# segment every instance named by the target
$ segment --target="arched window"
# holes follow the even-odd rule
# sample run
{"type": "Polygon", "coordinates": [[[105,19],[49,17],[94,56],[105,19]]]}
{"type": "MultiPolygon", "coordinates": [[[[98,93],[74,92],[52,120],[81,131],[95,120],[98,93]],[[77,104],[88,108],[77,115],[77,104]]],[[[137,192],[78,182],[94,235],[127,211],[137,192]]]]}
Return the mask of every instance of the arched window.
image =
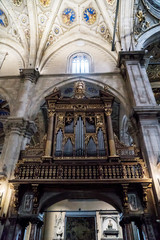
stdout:
{"type": "Polygon", "coordinates": [[[91,70],[91,59],[89,55],[85,53],[79,53],[72,55],[70,59],[70,69],[71,73],[89,73],[91,70]]]}

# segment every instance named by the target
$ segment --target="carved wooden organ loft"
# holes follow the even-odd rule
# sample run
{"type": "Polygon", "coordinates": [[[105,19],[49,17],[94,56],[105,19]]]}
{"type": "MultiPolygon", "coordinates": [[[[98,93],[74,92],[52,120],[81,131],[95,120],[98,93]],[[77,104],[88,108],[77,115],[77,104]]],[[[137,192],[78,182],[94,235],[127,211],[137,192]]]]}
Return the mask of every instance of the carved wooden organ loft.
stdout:
{"type": "Polygon", "coordinates": [[[60,91],[56,90],[49,96],[46,99],[48,111],[48,132],[44,143],[39,144],[35,146],[29,146],[26,150],[22,152],[15,171],[15,179],[19,180],[36,179],[50,179],[53,181],[82,181],[87,180],[91,181],[100,180],[104,180],[137,179],[141,180],[147,177],[144,171],[144,162],[139,156],[139,152],[137,148],[133,146],[129,147],[120,142],[113,132],[111,116],[114,97],[105,91],[100,90],[99,97],[87,98],[85,95],[85,86],[84,82],[80,81],[75,84],[74,93],[72,97],[68,98],[60,96],[60,91]]]}

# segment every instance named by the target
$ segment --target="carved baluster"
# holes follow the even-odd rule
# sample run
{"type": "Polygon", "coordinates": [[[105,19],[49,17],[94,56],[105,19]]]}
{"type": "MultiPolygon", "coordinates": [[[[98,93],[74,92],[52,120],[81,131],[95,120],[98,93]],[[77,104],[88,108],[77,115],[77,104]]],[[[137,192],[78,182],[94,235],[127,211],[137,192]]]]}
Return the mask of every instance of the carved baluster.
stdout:
{"type": "Polygon", "coordinates": [[[120,170],[118,165],[116,165],[116,178],[119,179],[120,177],[120,170]]]}
{"type": "Polygon", "coordinates": [[[96,166],[93,166],[93,179],[96,179],[96,166]]]}
{"type": "Polygon", "coordinates": [[[140,177],[138,175],[138,170],[137,165],[132,166],[134,167],[134,171],[135,175],[134,173],[135,178],[136,178],[140,177]]]}
{"type": "Polygon", "coordinates": [[[67,179],[67,166],[65,166],[64,169],[64,179],[67,179]]]}
{"type": "Polygon", "coordinates": [[[57,178],[56,177],[56,166],[54,166],[53,169],[53,179],[57,178]]]}
{"type": "Polygon", "coordinates": [[[84,169],[85,171],[85,177],[83,178],[88,179],[89,178],[88,175],[88,166],[83,167],[86,169],[84,169]]]}
{"type": "Polygon", "coordinates": [[[25,170],[24,166],[21,167],[22,171],[22,179],[24,179],[25,175],[25,170]]]}
{"type": "Polygon", "coordinates": [[[105,166],[104,169],[104,177],[105,179],[109,177],[108,176],[107,166],[105,166]]]}
{"type": "Polygon", "coordinates": [[[49,179],[53,178],[52,177],[52,170],[51,166],[48,166],[49,174],[49,179]]]}
{"type": "Polygon", "coordinates": [[[71,166],[69,166],[68,173],[68,178],[71,179],[71,166]]]}
{"type": "Polygon", "coordinates": [[[128,167],[127,165],[128,173],[128,178],[131,178],[131,165],[129,165],[128,167]]]}
{"type": "Polygon", "coordinates": [[[26,177],[28,180],[29,176],[29,165],[27,165],[26,168],[26,177]]]}
{"type": "Polygon", "coordinates": [[[44,168],[44,179],[47,179],[48,173],[48,167],[46,165],[44,168]]]}
{"type": "Polygon", "coordinates": [[[44,178],[45,170],[45,166],[43,164],[42,169],[42,180],[44,178]]]}
{"type": "Polygon", "coordinates": [[[78,165],[77,168],[77,179],[80,179],[80,170],[78,165]]]}
{"type": "Polygon", "coordinates": [[[115,165],[112,166],[113,179],[117,178],[116,177],[116,172],[115,165]]]}
{"type": "Polygon", "coordinates": [[[108,168],[108,175],[110,180],[112,177],[112,171],[111,167],[113,166],[109,165],[108,168]]]}
{"type": "Polygon", "coordinates": [[[93,167],[89,166],[89,179],[92,179],[92,168],[93,167]]]}
{"type": "Polygon", "coordinates": [[[123,172],[123,178],[127,178],[127,176],[126,165],[124,165],[122,166],[123,172]]]}
{"type": "Polygon", "coordinates": [[[119,169],[120,178],[123,178],[124,176],[124,172],[122,164],[121,166],[120,164],[119,169]]]}
{"type": "Polygon", "coordinates": [[[75,179],[75,174],[76,176],[75,171],[75,166],[73,166],[72,169],[72,178],[75,179]]]}

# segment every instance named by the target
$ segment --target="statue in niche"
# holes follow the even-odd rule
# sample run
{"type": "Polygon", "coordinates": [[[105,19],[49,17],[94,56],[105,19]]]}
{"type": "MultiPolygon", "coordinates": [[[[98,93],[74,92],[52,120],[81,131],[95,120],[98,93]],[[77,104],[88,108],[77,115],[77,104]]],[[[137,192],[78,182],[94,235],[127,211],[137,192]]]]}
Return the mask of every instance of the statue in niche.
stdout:
{"type": "Polygon", "coordinates": [[[113,225],[111,219],[109,219],[109,222],[107,227],[109,228],[107,229],[112,229],[113,227],[113,225]]]}
{"type": "Polygon", "coordinates": [[[63,235],[63,225],[62,212],[60,212],[58,216],[56,214],[56,233],[57,239],[61,239],[63,235]]]}
{"type": "Polygon", "coordinates": [[[129,194],[128,196],[128,200],[131,212],[132,211],[137,211],[138,210],[137,201],[136,194],[129,194]]]}
{"type": "Polygon", "coordinates": [[[33,196],[34,195],[28,194],[26,195],[25,196],[24,205],[24,209],[26,212],[30,212],[32,208],[33,196]]]}

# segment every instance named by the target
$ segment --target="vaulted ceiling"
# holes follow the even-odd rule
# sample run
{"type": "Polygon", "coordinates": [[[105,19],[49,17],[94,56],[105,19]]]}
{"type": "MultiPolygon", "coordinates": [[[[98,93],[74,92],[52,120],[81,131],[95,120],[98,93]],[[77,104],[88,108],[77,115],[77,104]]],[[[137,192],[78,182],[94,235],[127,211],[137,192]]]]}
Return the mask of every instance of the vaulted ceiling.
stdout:
{"type": "MultiPolygon", "coordinates": [[[[138,45],[139,38],[143,42],[145,41],[141,39],[144,32],[148,34],[148,30],[155,26],[159,28],[157,19],[152,15],[148,9],[148,4],[152,5],[151,0],[142,0],[138,1],[128,0],[120,0],[119,9],[115,40],[115,51],[111,51],[117,0],[6,0],[0,0],[0,60],[1,76],[8,75],[19,75],[19,68],[38,68],[41,74],[58,73],[67,73],[67,68],[66,63],[70,55],[76,52],[87,52],[94,60],[95,67],[94,72],[99,72],[100,67],[102,72],[110,72],[115,71],[118,52],[122,49],[127,50],[136,48],[136,44],[140,50],[142,45],[138,45]],[[10,69],[8,73],[8,65],[10,69]]],[[[155,9],[153,5],[153,11],[155,9]]],[[[156,8],[158,12],[160,10],[156,8]]]]}
{"type": "Polygon", "coordinates": [[[56,54],[60,48],[64,48],[63,51],[64,55],[68,55],[70,47],[73,52],[87,49],[89,47],[94,48],[95,46],[103,51],[106,51],[110,53],[112,60],[116,59],[116,52],[111,52],[111,42],[113,34],[114,23],[116,4],[116,0],[38,0],[1,0],[0,5],[1,12],[0,14],[1,20],[0,25],[0,43],[3,44],[3,51],[7,53],[9,51],[11,56],[9,64],[17,66],[13,59],[17,56],[19,68],[23,68],[26,67],[42,69],[50,57],[56,55],[56,54]],[[64,47],[68,44],[68,52],[64,47]]]}

